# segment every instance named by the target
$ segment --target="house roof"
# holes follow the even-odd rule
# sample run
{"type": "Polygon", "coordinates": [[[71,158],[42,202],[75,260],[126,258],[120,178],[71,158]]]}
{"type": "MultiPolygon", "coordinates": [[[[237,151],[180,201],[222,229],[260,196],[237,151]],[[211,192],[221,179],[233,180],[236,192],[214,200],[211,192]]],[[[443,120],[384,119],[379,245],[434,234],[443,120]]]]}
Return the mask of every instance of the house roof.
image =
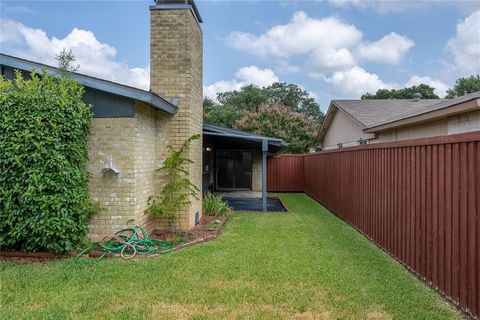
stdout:
{"type": "Polygon", "coordinates": [[[281,139],[269,137],[265,136],[257,135],[243,131],[238,130],[214,125],[205,123],[203,125],[203,134],[206,135],[217,136],[231,138],[243,139],[256,141],[260,142],[264,140],[268,141],[268,144],[277,148],[283,148],[289,145],[281,139]]]}
{"type": "Polygon", "coordinates": [[[347,113],[361,124],[365,129],[387,121],[390,119],[395,119],[402,118],[402,115],[406,113],[414,113],[422,108],[436,103],[440,101],[440,99],[416,99],[409,100],[392,99],[388,100],[333,100],[332,103],[347,113]]]}
{"type": "Polygon", "coordinates": [[[365,132],[374,132],[383,130],[404,124],[411,124],[421,120],[425,121],[427,119],[434,119],[441,114],[445,116],[452,115],[458,113],[471,111],[480,108],[480,91],[476,92],[452,99],[438,99],[433,101],[435,103],[418,106],[418,108],[411,110],[406,110],[401,114],[395,117],[389,118],[384,121],[380,121],[368,128],[365,132]],[[475,103],[468,105],[465,103],[477,100],[475,103]],[[464,106],[467,108],[460,108],[460,106],[464,106]]]}
{"type": "MultiPolygon", "coordinates": [[[[176,114],[179,100],[177,98],[171,99],[158,95],[152,92],[125,85],[106,80],[93,77],[78,73],[73,72],[71,73],[72,78],[78,81],[83,86],[114,94],[143,102],[151,106],[156,109],[162,110],[170,114],[176,114]]],[[[7,66],[16,69],[28,71],[34,69],[40,74],[43,68],[47,73],[58,74],[58,68],[16,57],[0,53],[0,65],[7,66]]]]}
{"type": "Polygon", "coordinates": [[[445,116],[461,112],[479,109],[480,95],[480,91],[460,97],[452,99],[399,99],[345,100],[332,100],[324,122],[318,133],[316,140],[318,142],[322,140],[326,133],[336,111],[340,109],[346,113],[350,118],[361,126],[366,133],[372,133],[404,125],[410,125],[421,121],[432,120],[440,116],[445,116]],[[478,101],[465,107],[466,102],[472,101],[476,100],[478,101]],[[461,104],[464,108],[460,108],[461,104]]]}

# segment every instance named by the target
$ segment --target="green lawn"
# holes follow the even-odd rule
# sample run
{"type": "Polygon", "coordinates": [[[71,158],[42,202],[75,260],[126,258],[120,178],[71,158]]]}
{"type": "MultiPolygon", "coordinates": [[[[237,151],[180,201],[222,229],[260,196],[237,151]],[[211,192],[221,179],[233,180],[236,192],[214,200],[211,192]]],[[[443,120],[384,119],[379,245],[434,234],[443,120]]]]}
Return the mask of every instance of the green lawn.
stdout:
{"type": "Polygon", "coordinates": [[[281,196],[292,213],[247,213],[235,214],[227,224],[222,236],[213,241],[156,258],[125,261],[118,259],[105,260],[98,263],[76,264],[73,259],[43,263],[0,263],[0,317],[8,319],[43,319],[90,318],[131,319],[147,318],[168,319],[282,319],[286,318],[307,319],[458,319],[460,314],[436,293],[414,277],[386,254],[324,208],[305,195],[288,194],[281,196]]]}

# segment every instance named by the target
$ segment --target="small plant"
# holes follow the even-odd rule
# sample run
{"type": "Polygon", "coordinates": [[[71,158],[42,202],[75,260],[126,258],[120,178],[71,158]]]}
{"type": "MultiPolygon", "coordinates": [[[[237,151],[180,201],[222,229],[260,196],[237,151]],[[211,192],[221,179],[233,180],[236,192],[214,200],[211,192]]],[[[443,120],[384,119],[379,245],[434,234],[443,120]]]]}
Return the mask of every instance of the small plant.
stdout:
{"type": "Polygon", "coordinates": [[[203,201],[203,210],[205,215],[212,216],[224,216],[229,214],[232,210],[228,203],[224,202],[220,196],[216,196],[210,193],[208,193],[204,196],[203,201]]]}
{"type": "Polygon", "coordinates": [[[148,208],[146,212],[154,216],[168,219],[170,223],[177,218],[178,212],[191,202],[191,197],[198,199],[197,194],[200,190],[190,180],[190,173],[186,166],[194,162],[190,159],[183,156],[193,140],[199,139],[201,135],[197,134],[187,139],[177,150],[171,145],[167,146],[169,154],[168,158],[164,161],[163,166],[157,170],[161,173],[164,183],[160,197],[155,197],[151,196],[148,200],[148,208]]]}
{"type": "Polygon", "coordinates": [[[205,227],[204,228],[205,231],[215,231],[219,229],[221,225],[221,222],[218,220],[217,220],[213,222],[212,223],[205,227]]]}

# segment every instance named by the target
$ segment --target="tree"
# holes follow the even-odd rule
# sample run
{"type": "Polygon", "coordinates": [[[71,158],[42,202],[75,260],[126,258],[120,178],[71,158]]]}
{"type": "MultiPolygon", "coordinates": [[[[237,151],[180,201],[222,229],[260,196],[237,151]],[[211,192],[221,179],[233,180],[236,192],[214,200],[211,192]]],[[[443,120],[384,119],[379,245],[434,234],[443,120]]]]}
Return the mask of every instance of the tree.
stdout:
{"type": "Polygon", "coordinates": [[[293,111],[305,114],[317,122],[322,122],[324,116],[314,98],[310,97],[309,93],[294,84],[288,84],[284,82],[276,82],[269,86],[264,88],[264,90],[268,98],[268,102],[271,104],[281,104],[288,107],[293,111]]]}
{"type": "Polygon", "coordinates": [[[235,123],[242,115],[241,110],[232,105],[221,106],[221,105],[215,103],[211,98],[205,97],[203,102],[204,114],[204,120],[208,123],[225,127],[232,128],[235,123]]]}
{"type": "Polygon", "coordinates": [[[272,85],[261,88],[253,85],[249,85],[237,90],[224,92],[217,94],[218,104],[211,99],[205,98],[203,103],[204,109],[204,117],[207,122],[227,127],[233,127],[236,121],[242,117],[247,112],[257,111],[261,105],[269,105],[280,104],[288,107],[291,111],[304,114],[311,119],[315,121],[317,128],[321,126],[324,116],[314,98],[310,97],[309,93],[294,84],[280,83],[273,83],[272,85]]]}
{"type": "Polygon", "coordinates": [[[449,99],[461,96],[478,91],[480,91],[480,75],[476,74],[466,78],[461,78],[457,79],[453,88],[448,90],[447,89],[447,94],[445,98],[449,99]]]}
{"type": "Polygon", "coordinates": [[[258,87],[253,85],[248,85],[243,87],[238,91],[237,90],[224,92],[217,94],[217,99],[220,105],[225,106],[233,106],[240,110],[245,111],[253,111],[257,110],[260,105],[268,102],[268,98],[263,88],[258,87]]]}
{"type": "Polygon", "coordinates": [[[70,72],[77,72],[80,67],[80,65],[75,65],[77,66],[72,65],[76,60],[72,50],[71,49],[67,51],[64,47],[62,51],[55,55],[55,59],[57,60],[58,64],[58,68],[60,72],[63,76],[67,75],[70,72]]]}
{"type": "Polygon", "coordinates": [[[316,125],[313,119],[311,119],[305,114],[294,112],[288,107],[280,104],[273,104],[269,105],[263,104],[258,109],[258,111],[251,111],[245,112],[241,118],[235,123],[234,128],[262,135],[280,138],[289,143],[288,147],[283,151],[287,153],[304,153],[308,151],[316,134],[316,125]]]}
{"type": "Polygon", "coordinates": [[[415,94],[421,94],[421,99],[437,99],[440,97],[434,93],[435,88],[425,84],[421,84],[414,86],[396,90],[395,88],[390,90],[386,89],[379,89],[375,94],[367,93],[361,96],[361,100],[372,99],[411,99],[415,97],[415,94]]]}

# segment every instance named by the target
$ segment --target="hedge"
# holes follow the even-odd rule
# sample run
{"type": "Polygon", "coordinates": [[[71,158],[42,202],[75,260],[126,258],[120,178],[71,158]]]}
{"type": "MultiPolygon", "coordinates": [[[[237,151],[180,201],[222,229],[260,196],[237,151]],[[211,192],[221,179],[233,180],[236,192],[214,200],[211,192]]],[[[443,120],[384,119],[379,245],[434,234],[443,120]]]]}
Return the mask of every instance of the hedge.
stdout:
{"type": "Polygon", "coordinates": [[[67,77],[59,77],[44,73],[39,77],[33,70],[27,81],[18,70],[14,80],[10,81],[0,77],[0,249],[8,250],[66,252],[71,250],[85,239],[89,219],[96,209],[89,196],[88,189],[88,175],[86,169],[88,154],[87,140],[92,118],[91,106],[87,106],[82,100],[84,89],[78,82],[67,77]]]}

